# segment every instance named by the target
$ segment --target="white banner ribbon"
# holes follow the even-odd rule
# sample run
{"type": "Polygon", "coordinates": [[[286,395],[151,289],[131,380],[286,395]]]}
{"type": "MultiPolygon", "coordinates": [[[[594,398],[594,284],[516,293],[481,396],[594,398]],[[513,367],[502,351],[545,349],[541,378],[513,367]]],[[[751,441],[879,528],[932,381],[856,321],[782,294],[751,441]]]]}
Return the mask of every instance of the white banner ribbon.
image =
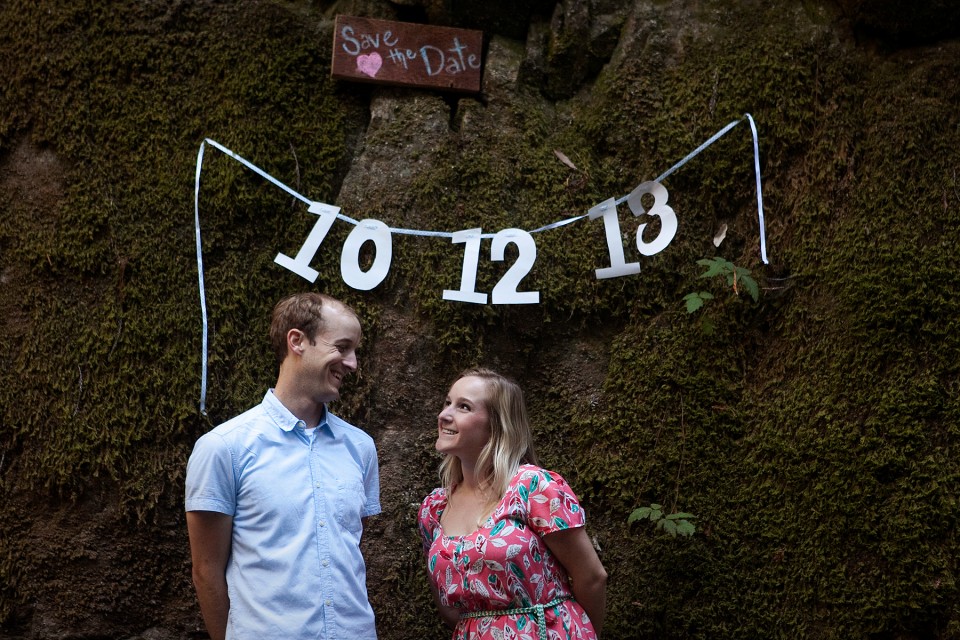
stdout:
{"type": "Polygon", "coordinates": [[[194,197],[196,246],[203,329],[202,375],[200,409],[206,415],[208,324],[204,285],[199,207],[200,180],[205,144],[209,144],[309,206],[308,211],[319,217],[295,258],[279,252],[274,261],[311,282],[320,275],[310,265],[335,220],[340,219],[357,227],[348,235],[341,252],[341,275],[346,285],[359,290],[372,290],[387,277],[392,260],[391,234],[449,238],[454,244],[465,244],[460,289],[443,289],[442,299],[486,305],[489,296],[475,290],[481,239],[492,239],[491,260],[502,262],[507,244],[514,244],[520,254],[490,293],[491,304],[539,304],[539,291],[518,291],[520,283],[533,267],[538,252],[532,234],[565,226],[585,218],[603,220],[611,266],[595,269],[597,279],[629,276],[640,272],[640,262],[627,262],[624,252],[617,206],[626,201],[634,216],[648,215],[660,217],[660,234],[648,243],[643,238],[644,223],[636,231],[636,246],[640,255],[651,256],[662,251],[674,238],[678,225],[675,211],[667,204],[668,192],[661,182],[746,119],[750,125],[753,142],[761,260],[768,265],[766,248],[757,127],[751,115],[747,112],[744,117],[731,122],[653,181],[644,182],[629,194],[617,199],[611,198],[591,208],[587,213],[548,224],[529,231],[513,228],[486,234],[479,228],[451,232],[388,227],[384,222],[371,219],[358,221],[343,214],[339,207],[308,199],[231,150],[208,138],[201,144],[197,159],[194,197]],[[375,260],[366,272],[359,265],[359,250],[367,241],[375,244],[375,260]],[[648,210],[641,204],[642,196],[653,195],[654,205],[648,210]]]}

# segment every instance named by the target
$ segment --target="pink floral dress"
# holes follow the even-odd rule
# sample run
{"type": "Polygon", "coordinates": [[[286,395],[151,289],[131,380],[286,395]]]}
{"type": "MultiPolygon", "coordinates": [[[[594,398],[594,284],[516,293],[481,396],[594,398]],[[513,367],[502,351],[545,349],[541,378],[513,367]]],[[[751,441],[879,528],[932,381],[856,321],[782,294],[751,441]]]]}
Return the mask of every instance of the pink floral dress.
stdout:
{"type": "Polygon", "coordinates": [[[522,465],[493,513],[478,530],[464,536],[444,536],[439,520],[447,504],[446,490],[438,488],[425,498],[419,510],[418,520],[431,578],[439,593],[441,604],[459,609],[462,616],[454,632],[453,640],[535,640],[545,637],[549,640],[593,640],[597,635],[584,609],[573,599],[566,571],[545,545],[542,536],[569,528],[585,526],[585,515],[574,492],[559,474],[532,465],[522,465]],[[503,615],[481,613],[516,609],[527,610],[503,615]],[[538,619],[544,621],[545,634],[541,635],[538,619]],[[550,605],[536,611],[534,605],[550,605]]]}

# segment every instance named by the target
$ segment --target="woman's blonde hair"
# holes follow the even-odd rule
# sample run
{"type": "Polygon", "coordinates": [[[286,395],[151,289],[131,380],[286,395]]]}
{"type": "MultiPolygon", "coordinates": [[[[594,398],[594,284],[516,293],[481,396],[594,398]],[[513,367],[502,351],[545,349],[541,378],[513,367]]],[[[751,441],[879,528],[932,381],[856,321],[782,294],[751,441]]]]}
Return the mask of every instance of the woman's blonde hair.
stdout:
{"type": "MultiPolygon", "coordinates": [[[[499,501],[505,493],[510,481],[522,463],[538,464],[535,454],[533,440],[522,389],[515,382],[496,372],[485,368],[472,368],[462,372],[458,378],[475,377],[484,380],[488,394],[485,404],[489,417],[490,427],[490,438],[478,457],[477,470],[480,486],[490,492],[490,497],[493,502],[499,501]]],[[[454,487],[464,479],[459,458],[447,454],[440,466],[440,481],[450,496],[454,487]]]]}

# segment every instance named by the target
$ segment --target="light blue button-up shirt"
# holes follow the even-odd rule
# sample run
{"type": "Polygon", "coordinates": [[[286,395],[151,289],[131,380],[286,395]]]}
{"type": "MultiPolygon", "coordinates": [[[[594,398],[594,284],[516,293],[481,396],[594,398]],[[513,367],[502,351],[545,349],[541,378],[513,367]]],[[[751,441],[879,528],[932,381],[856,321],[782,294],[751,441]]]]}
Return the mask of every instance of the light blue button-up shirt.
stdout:
{"type": "Polygon", "coordinates": [[[185,510],[219,512],[233,516],[232,550],[226,573],[230,603],[227,634],[229,640],[310,639],[351,640],[374,640],[376,635],[374,614],[367,598],[365,566],[359,547],[362,530],[361,518],[380,513],[378,460],[372,437],[328,412],[318,428],[308,430],[274,395],[271,388],[261,404],[213,429],[198,440],[187,465],[185,510]]]}

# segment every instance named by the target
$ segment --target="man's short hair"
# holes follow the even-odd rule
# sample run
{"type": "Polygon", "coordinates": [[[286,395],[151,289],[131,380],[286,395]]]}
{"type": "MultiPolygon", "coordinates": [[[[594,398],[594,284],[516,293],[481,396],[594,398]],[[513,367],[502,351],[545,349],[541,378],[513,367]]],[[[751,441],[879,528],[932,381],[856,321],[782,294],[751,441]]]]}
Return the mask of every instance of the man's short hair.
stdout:
{"type": "Polygon", "coordinates": [[[290,295],[280,300],[273,309],[270,330],[270,340],[278,366],[287,357],[287,334],[292,329],[300,329],[313,344],[325,326],[323,312],[325,308],[339,308],[348,312],[356,317],[356,312],[346,304],[330,296],[316,292],[304,292],[290,295]]]}

